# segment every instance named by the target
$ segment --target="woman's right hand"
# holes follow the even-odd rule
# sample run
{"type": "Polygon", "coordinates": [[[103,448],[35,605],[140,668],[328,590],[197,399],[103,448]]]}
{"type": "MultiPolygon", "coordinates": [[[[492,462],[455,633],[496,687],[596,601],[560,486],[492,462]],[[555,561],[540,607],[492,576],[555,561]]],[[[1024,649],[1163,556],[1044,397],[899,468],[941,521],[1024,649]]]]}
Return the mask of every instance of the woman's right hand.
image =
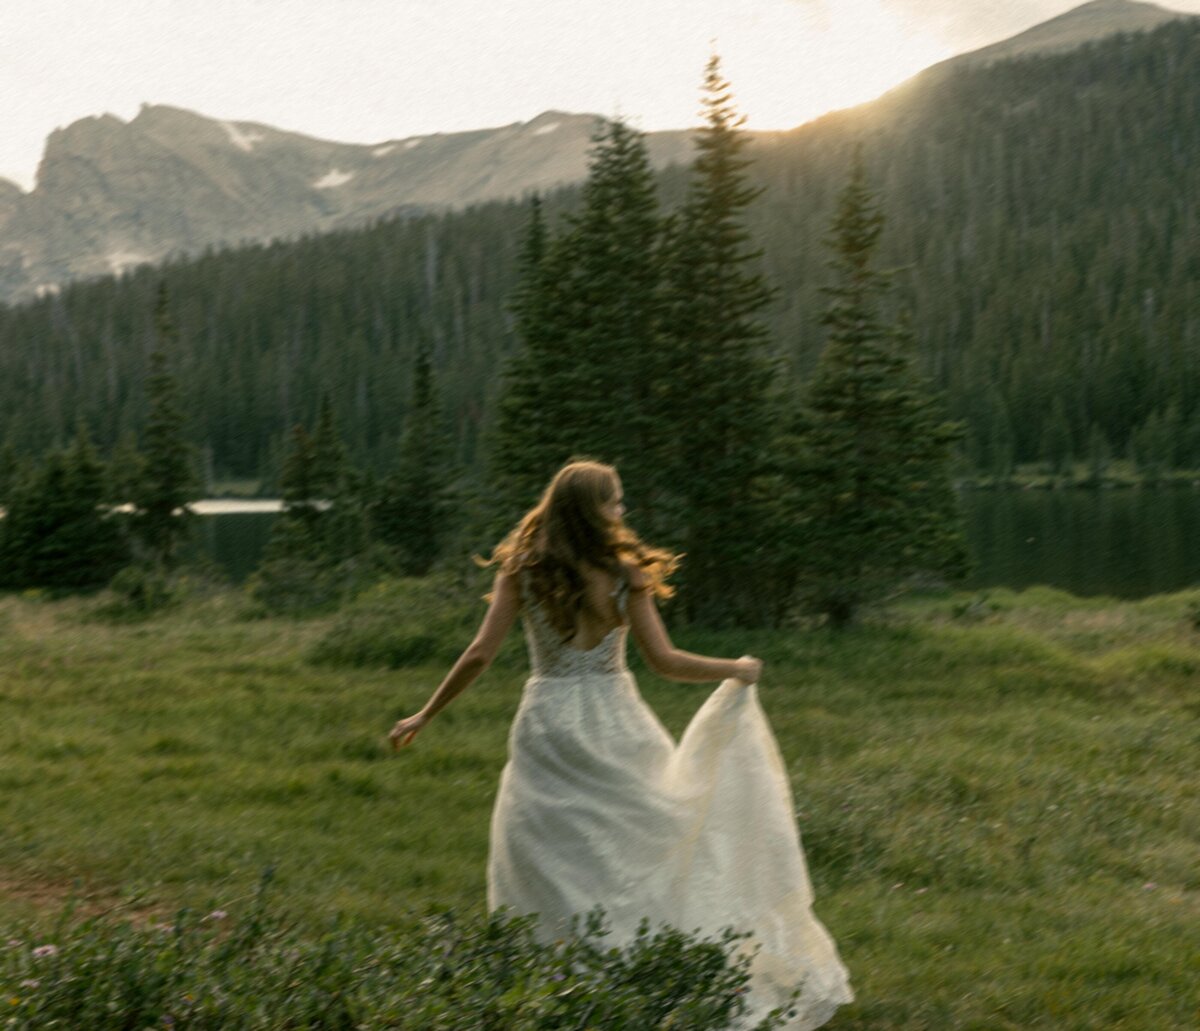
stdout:
{"type": "Polygon", "coordinates": [[[736,660],[734,678],[746,685],[757,684],[761,676],[763,665],[762,659],[747,655],[736,660]]]}
{"type": "Polygon", "coordinates": [[[390,740],[393,751],[409,745],[418,732],[429,722],[430,717],[421,712],[407,718],[397,721],[389,735],[390,740]]]}

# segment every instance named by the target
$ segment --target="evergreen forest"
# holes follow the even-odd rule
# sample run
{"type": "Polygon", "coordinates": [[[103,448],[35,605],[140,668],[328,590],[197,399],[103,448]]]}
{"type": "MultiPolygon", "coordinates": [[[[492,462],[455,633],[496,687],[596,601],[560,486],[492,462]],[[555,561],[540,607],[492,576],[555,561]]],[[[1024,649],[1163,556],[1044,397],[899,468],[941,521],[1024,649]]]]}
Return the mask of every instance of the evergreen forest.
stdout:
{"type": "MultiPolygon", "coordinates": [[[[1060,469],[1072,461],[1129,458],[1143,471],[1200,466],[1200,27],[1183,20],[1142,35],[1109,39],[1059,56],[1009,60],[984,69],[932,69],[877,101],[753,144],[747,175],[760,192],[744,215],[749,238],[763,249],[759,269],[775,294],[761,313],[781,395],[800,390],[814,372],[825,338],[820,290],[829,280],[824,240],[857,145],[887,219],[879,265],[895,268],[895,304],[909,313],[918,364],[946,398],[949,417],[966,423],[959,447],[965,470],[1006,475],[1020,462],[1060,469]]],[[[478,473],[486,460],[505,364],[517,341],[512,305],[531,213],[527,200],[385,221],[360,230],[213,252],[66,288],[56,294],[0,310],[0,442],[21,457],[68,445],[82,425],[103,454],[146,426],[157,285],[164,280],[172,300],[174,372],[206,487],[228,478],[261,479],[264,490],[277,490],[293,425],[314,424],[323,398],[330,397],[350,461],[383,475],[401,450],[420,354],[427,355],[453,462],[478,473]]],[[[685,204],[688,170],[678,167],[655,176],[656,202],[665,218],[685,204]]],[[[555,231],[584,202],[582,185],[543,198],[541,217],[555,231]]]]}

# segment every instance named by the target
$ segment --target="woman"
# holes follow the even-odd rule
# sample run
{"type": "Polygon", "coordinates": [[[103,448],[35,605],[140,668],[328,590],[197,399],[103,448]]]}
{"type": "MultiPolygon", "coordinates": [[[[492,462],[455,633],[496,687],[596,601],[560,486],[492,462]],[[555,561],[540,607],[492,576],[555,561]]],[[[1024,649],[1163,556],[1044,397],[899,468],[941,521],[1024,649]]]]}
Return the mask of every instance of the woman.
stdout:
{"type": "Polygon", "coordinates": [[[777,747],[755,695],[761,660],[703,657],[673,647],[654,602],[673,593],[665,581],[679,560],[668,552],[646,546],[623,522],[622,485],[612,466],[576,461],[559,470],[538,503],[497,547],[489,563],[500,566],[488,611],[475,638],[420,712],[397,722],[389,735],[394,747],[403,747],[488,667],[520,612],[533,667],[509,735],[509,754],[493,811],[488,869],[488,905],[539,914],[538,933],[547,941],[563,936],[573,916],[603,906],[614,943],[633,939],[641,919],[714,934],[726,926],[752,931],[760,948],[752,966],[751,1016],[779,1005],[799,982],[803,987],[793,1028],[816,1028],[853,997],[833,942],[811,911],[811,890],[793,815],[791,792],[777,747]],[[650,669],[669,679],[692,682],[723,681],[695,715],[678,746],[643,700],[624,662],[625,638],[630,629],[650,669]]]}

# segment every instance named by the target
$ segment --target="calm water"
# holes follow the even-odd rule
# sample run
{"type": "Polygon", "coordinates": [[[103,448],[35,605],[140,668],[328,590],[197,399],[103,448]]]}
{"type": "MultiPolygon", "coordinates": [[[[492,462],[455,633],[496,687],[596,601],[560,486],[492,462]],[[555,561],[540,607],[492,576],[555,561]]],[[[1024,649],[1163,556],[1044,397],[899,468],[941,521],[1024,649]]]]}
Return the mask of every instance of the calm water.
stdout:
{"type": "MultiPolygon", "coordinates": [[[[1022,587],[1045,583],[1080,595],[1107,594],[1122,597],[1137,597],[1181,589],[1200,583],[1200,489],[1175,488],[1151,490],[1063,491],[970,491],[962,494],[969,541],[976,567],[965,586],[975,589],[997,586],[1022,587]]],[[[221,513],[200,518],[197,545],[239,582],[246,578],[260,559],[274,515],[269,512],[231,512],[228,505],[221,513]]]]}
{"type": "Polygon", "coordinates": [[[968,537],[976,565],[968,587],[1052,585],[1082,596],[1104,594],[1128,598],[1179,590],[1200,583],[1200,491],[1190,488],[1091,491],[977,491],[962,495],[968,523],[968,537]]]}

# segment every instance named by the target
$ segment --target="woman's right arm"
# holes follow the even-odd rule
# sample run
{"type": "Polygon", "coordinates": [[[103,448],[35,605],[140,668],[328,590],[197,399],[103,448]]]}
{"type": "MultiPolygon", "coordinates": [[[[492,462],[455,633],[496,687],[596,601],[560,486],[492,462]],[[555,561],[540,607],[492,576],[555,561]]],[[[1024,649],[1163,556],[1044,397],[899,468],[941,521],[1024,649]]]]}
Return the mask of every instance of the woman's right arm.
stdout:
{"type": "Polygon", "coordinates": [[[517,616],[521,605],[520,591],[515,577],[501,572],[496,577],[489,609],[474,639],[462,654],[426,704],[419,712],[396,723],[389,735],[393,749],[407,746],[421,729],[439,712],[472,683],[489,667],[517,616]]]}
{"type": "Polygon", "coordinates": [[[732,659],[701,656],[678,649],[672,643],[656,606],[646,578],[640,571],[627,566],[626,574],[630,584],[630,594],[627,608],[630,626],[639,648],[649,667],[660,676],[676,681],[698,683],[733,678],[748,684],[757,683],[761,675],[762,661],[751,656],[732,659]]]}

